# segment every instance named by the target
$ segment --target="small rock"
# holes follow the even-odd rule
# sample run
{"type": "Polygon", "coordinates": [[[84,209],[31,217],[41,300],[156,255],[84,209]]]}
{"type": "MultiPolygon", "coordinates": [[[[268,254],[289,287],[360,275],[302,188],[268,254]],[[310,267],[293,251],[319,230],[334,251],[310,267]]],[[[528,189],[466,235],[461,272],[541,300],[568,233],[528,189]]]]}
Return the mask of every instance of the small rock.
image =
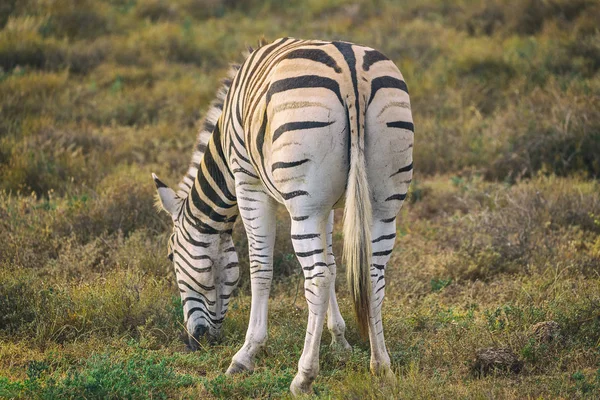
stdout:
{"type": "Polygon", "coordinates": [[[560,331],[561,331],[561,327],[557,322],[553,321],[545,321],[533,325],[531,329],[532,335],[538,342],[547,343],[559,341],[562,339],[560,331]]]}
{"type": "Polygon", "coordinates": [[[517,374],[522,370],[523,363],[509,348],[486,348],[477,350],[475,360],[472,366],[472,370],[475,375],[480,377],[485,376],[495,371],[504,372],[511,372],[517,374]]]}

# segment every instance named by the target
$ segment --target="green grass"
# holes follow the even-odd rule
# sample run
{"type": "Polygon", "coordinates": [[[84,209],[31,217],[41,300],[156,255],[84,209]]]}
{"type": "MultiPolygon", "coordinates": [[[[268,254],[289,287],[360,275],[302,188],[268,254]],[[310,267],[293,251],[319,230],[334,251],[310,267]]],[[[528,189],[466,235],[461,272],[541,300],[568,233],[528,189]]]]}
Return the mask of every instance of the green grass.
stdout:
{"type": "MultiPolygon", "coordinates": [[[[600,143],[600,6],[593,0],[394,1],[390,0],[328,1],[131,0],[73,1],[9,0],[0,7],[0,398],[286,398],[302,348],[307,312],[297,265],[289,239],[289,222],[284,209],[279,210],[268,342],[253,374],[226,378],[224,371],[243,342],[250,308],[247,247],[241,225],[236,225],[234,238],[241,260],[242,284],[226,318],[222,340],[213,347],[203,341],[200,351],[187,354],[183,340],[182,311],[172,268],[165,256],[171,219],[155,212],[151,171],[175,185],[186,169],[201,118],[228,66],[263,36],[270,40],[283,36],[350,40],[380,49],[398,64],[409,86],[416,129],[415,180],[397,226],[397,243],[386,276],[386,298],[383,311],[386,339],[398,381],[394,387],[369,375],[369,345],[359,338],[345,286],[343,265],[338,270],[338,294],[353,351],[348,360],[328,346],[329,334],[325,332],[321,352],[321,372],[314,385],[317,398],[596,398],[600,396],[600,143]],[[476,350],[483,347],[509,347],[525,364],[519,375],[499,372],[481,378],[472,372],[476,350]],[[533,324],[549,320],[560,323],[560,340],[540,343],[531,332],[533,324]]],[[[334,253],[341,254],[342,236],[334,233],[334,253]]]]}

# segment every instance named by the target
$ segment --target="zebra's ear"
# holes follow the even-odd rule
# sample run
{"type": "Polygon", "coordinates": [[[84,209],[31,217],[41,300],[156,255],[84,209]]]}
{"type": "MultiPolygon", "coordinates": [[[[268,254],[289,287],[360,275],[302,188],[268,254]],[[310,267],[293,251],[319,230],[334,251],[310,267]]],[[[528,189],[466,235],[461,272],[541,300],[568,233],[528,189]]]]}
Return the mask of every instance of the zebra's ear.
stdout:
{"type": "Polygon", "coordinates": [[[181,202],[179,198],[176,193],[165,184],[153,173],[151,174],[157,189],[158,197],[157,205],[168,212],[172,216],[177,216],[181,202]]]}

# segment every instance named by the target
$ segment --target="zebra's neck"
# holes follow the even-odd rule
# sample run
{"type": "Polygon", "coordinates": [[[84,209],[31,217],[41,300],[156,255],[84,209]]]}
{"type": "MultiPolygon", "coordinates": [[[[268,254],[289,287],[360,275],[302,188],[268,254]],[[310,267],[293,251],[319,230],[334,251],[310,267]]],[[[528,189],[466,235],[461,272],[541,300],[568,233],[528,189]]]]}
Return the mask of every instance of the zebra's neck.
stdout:
{"type": "Polygon", "coordinates": [[[209,140],[197,169],[196,177],[185,199],[183,213],[186,221],[195,227],[202,233],[214,234],[231,231],[238,214],[237,201],[235,194],[235,184],[234,177],[226,161],[222,143],[222,138],[219,123],[217,123],[209,140]]]}

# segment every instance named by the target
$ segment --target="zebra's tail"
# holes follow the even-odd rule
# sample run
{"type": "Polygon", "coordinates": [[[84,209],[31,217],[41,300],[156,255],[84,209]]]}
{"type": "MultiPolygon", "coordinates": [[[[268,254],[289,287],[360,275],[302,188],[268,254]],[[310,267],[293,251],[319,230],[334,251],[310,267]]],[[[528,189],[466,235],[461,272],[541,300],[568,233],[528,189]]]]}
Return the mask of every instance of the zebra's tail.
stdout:
{"type": "Polygon", "coordinates": [[[371,290],[370,269],[372,256],[371,235],[372,213],[364,151],[364,132],[361,132],[361,121],[365,119],[365,103],[360,105],[352,99],[348,99],[346,104],[350,134],[350,167],[347,184],[343,224],[344,241],[343,250],[343,256],[347,271],[347,279],[350,293],[353,301],[360,334],[363,338],[367,338],[369,326],[371,290]]]}

